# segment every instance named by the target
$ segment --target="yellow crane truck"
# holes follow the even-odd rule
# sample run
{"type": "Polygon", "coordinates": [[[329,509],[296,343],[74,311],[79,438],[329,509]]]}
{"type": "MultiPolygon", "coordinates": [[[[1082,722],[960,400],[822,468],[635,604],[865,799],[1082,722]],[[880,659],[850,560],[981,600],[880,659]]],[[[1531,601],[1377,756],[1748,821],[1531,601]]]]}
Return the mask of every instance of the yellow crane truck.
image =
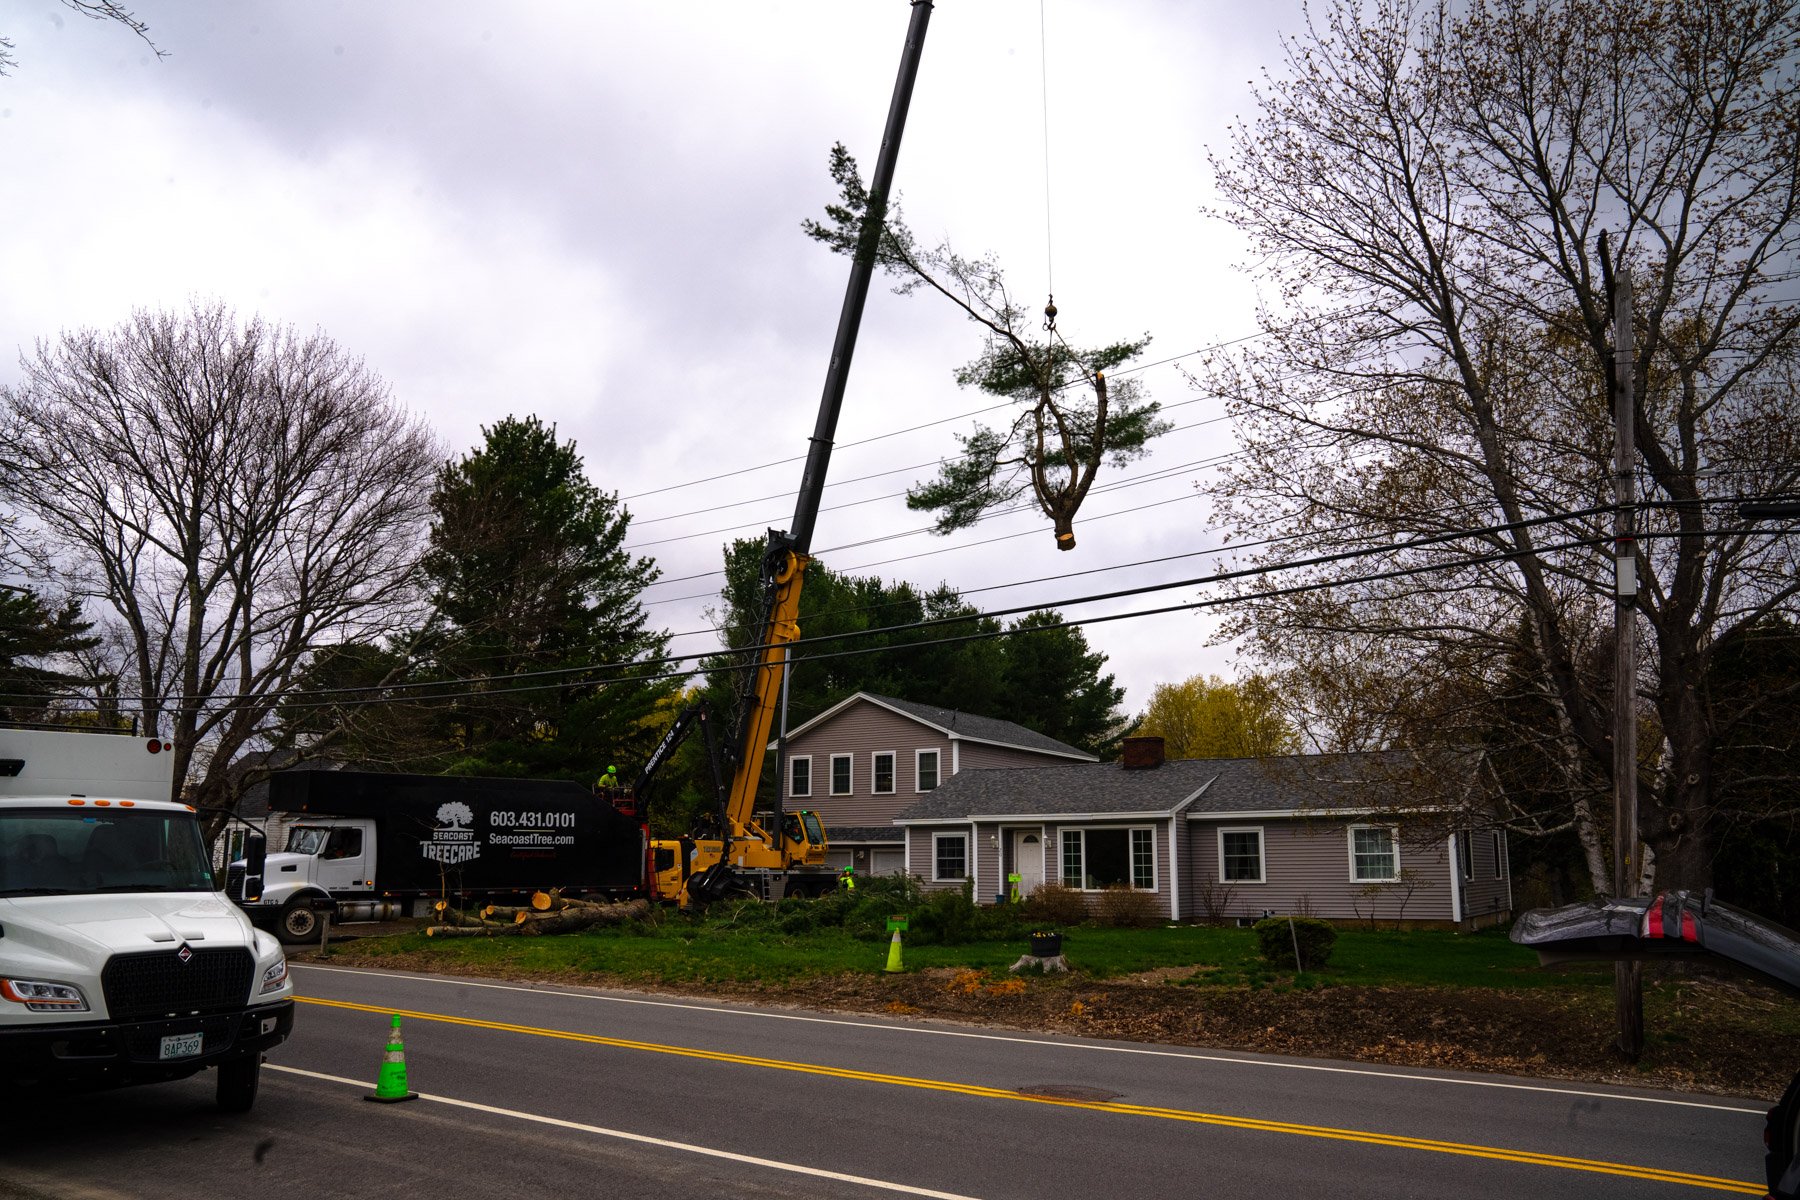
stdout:
{"type": "Polygon", "coordinates": [[[854,257],[790,532],[770,530],[761,570],[761,611],[755,663],[739,678],[734,727],[724,739],[714,737],[711,713],[702,706],[683,713],[648,761],[634,791],[642,806],[655,773],[696,725],[705,733],[717,802],[685,837],[651,842],[649,870],[658,896],[688,905],[737,894],[776,900],[785,895],[818,895],[835,886],[836,876],[826,868],[826,834],[815,812],[782,812],[779,794],[771,812],[757,813],[756,794],[777,710],[789,644],[799,637],[798,613],[805,568],[856,339],[875,264],[875,255],[932,6],[930,0],[913,0],[907,36],[874,173],[858,252],[854,257]]]}

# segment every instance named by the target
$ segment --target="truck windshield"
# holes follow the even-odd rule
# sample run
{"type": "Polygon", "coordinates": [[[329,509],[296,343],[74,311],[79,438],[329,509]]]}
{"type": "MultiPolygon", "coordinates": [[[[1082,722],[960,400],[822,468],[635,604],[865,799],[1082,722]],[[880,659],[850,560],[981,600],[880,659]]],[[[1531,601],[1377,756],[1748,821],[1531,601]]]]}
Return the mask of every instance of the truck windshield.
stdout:
{"type": "Polygon", "coordinates": [[[815,813],[806,809],[802,814],[809,843],[816,846],[825,845],[825,836],[815,813]]]}
{"type": "Polygon", "coordinates": [[[311,856],[318,855],[324,846],[331,830],[322,827],[299,826],[290,829],[288,840],[285,848],[287,852],[311,856]]]}
{"type": "Polygon", "coordinates": [[[0,897],[117,892],[184,892],[213,890],[215,885],[209,860],[194,815],[182,812],[64,807],[51,809],[9,809],[0,811],[0,897]]]}

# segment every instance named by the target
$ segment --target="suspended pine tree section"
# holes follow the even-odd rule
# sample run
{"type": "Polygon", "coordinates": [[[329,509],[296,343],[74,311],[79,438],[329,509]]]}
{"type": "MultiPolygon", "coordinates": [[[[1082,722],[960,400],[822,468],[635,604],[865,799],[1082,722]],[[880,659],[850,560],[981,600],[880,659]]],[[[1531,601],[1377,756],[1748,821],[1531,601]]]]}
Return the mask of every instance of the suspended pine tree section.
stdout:
{"type": "Polygon", "coordinates": [[[1108,380],[1108,374],[1139,357],[1151,341],[1149,336],[1092,347],[1071,346],[1056,328],[1055,303],[1046,306],[1043,324],[1009,293],[1002,270],[992,256],[966,259],[945,242],[921,247],[894,204],[867,192],[854,159],[840,143],[831,150],[830,168],[840,201],[827,206],[825,221],[805,220],[806,234],[844,255],[870,255],[894,280],[895,293],[934,292],[951,302],[983,330],[983,352],[954,373],[958,383],[1013,403],[1013,417],[1006,425],[977,425],[972,433],[957,436],[963,453],[942,462],[936,479],[908,489],[908,507],[935,514],[935,531],[943,535],[969,526],[990,512],[1009,508],[1027,495],[1050,521],[1059,549],[1074,548],[1074,520],[1102,465],[1117,467],[1146,454],[1148,441],[1169,429],[1136,380],[1108,380]],[[879,235],[863,239],[865,214],[879,235]]]}

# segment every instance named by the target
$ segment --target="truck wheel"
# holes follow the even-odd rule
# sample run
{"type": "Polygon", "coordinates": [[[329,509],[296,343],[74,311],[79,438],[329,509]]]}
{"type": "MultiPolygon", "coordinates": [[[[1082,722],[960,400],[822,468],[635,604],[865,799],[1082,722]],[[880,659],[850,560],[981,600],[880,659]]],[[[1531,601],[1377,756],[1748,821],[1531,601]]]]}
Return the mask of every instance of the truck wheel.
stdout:
{"type": "Polygon", "coordinates": [[[1765,1133],[1768,1149],[1766,1164],[1770,1194],[1778,1200],[1789,1200],[1800,1195],[1800,1172],[1795,1169],[1796,1160],[1800,1160],[1800,1075],[1796,1075],[1778,1104],[1768,1115],[1765,1133]]]}
{"type": "Polygon", "coordinates": [[[262,1056],[259,1052],[224,1059],[217,1068],[216,1103],[220,1111],[230,1113],[248,1112],[253,1106],[258,1089],[262,1056]]]}
{"type": "Polygon", "coordinates": [[[289,945],[307,943],[319,934],[319,916],[307,899],[296,899],[288,902],[281,911],[277,932],[280,941],[289,945]]]}

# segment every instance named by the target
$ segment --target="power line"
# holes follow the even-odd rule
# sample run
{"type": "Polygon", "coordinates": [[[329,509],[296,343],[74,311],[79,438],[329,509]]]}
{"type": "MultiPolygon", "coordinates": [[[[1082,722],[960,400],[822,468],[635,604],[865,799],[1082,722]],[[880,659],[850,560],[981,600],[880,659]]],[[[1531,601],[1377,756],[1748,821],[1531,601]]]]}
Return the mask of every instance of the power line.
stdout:
{"type": "MultiPolygon", "coordinates": [[[[796,660],[810,662],[995,639],[1229,605],[1468,567],[1515,558],[1518,551],[1500,550],[1447,563],[1424,564],[1338,580],[1320,580],[1243,595],[1220,597],[1127,612],[1067,620],[1024,628],[987,630],[932,639],[816,653],[796,660]]],[[[607,680],[574,680],[401,698],[377,697],[362,700],[305,702],[283,705],[288,709],[334,708],[411,702],[417,704],[475,696],[485,697],[557,690],[568,687],[631,681],[644,682],[686,678],[691,671],[673,671],[647,675],[629,675],[607,680]]],[[[805,644],[819,644],[873,637],[880,634],[973,622],[996,614],[931,619],[909,625],[797,640],[786,644],[790,650],[805,644]]],[[[1540,548],[1541,553],[1610,543],[1610,535],[1564,541],[1540,548]]],[[[1191,585],[1191,580],[1115,593],[1120,596],[1191,585]]],[[[1332,557],[1337,561],[1388,551],[1392,547],[1376,547],[1332,557]]],[[[759,669],[759,662],[717,665],[720,671],[735,672],[759,669]]],[[[753,655],[766,646],[748,646],[729,653],[741,656],[753,655]]],[[[715,654],[671,657],[668,662],[719,656],[715,654]]],[[[1291,569],[1306,564],[1288,564],[1273,570],[1291,569]]],[[[1470,536],[1478,531],[1444,537],[1470,536]]]]}
{"type": "MultiPolygon", "coordinates": [[[[1052,602],[1017,606],[974,615],[958,615],[855,633],[796,639],[785,644],[790,648],[988,618],[1004,617],[1043,609],[1101,602],[1183,587],[1210,585],[1440,545],[1609,512],[1610,504],[1529,518],[1522,521],[1428,535],[1397,544],[1363,547],[1281,563],[1259,565],[1172,581],[1079,596],[1052,602]]],[[[633,679],[645,668],[717,657],[719,650],[662,656],[630,662],[592,663],[559,668],[476,677],[299,690],[289,694],[301,697],[400,691],[415,688],[441,688],[464,684],[576,675],[604,671],[626,671],[619,679],[633,679]]],[[[503,694],[506,689],[485,688],[478,692],[458,692],[429,698],[454,698],[458,695],[503,694]]],[[[564,686],[581,686],[607,680],[570,679],[564,686]]],[[[727,653],[753,652],[768,647],[761,645],[741,648],[727,653]]],[[[241,694],[208,697],[212,701],[246,698],[241,694]]],[[[143,696],[119,696],[119,702],[144,700],[143,696]]],[[[1515,557],[1520,552],[1509,549],[1501,557],[1515,557]]],[[[1445,569],[1459,564],[1451,563],[1432,569],[1445,569]]],[[[1359,582],[1352,579],[1338,582],[1345,584],[1359,582]]]]}
{"type": "MultiPolygon", "coordinates": [[[[467,679],[295,691],[301,702],[282,702],[285,710],[447,701],[470,697],[490,697],[623,682],[648,682],[687,678],[691,669],[644,673],[644,669],[722,656],[753,654],[767,646],[753,645],[730,651],[661,656],[635,663],[606,663],[467,679]],[[595,672],[606,670],[623,672],[604,679],[587,678],[503,688],[486,687],[415,696],[375,696],[360,700],[309,701],[303,697],[392,692],[404,687],[436,687],[595,672]]],[[[807,655],[806,662],[1072,628],[1183,611],[1191,611],[1507,561],[1523,553],[1515,549],[1501,549],[1448,562],[1428,563],[1365,575],[1323,580],[1242,594],[1014,629],[807,655]]],[[[1609,512],[1611,505],[1600,506],[1482,528],[1449,532],[1394,545],[1374,546],[1289,562],[1063,600],[1053,606],[1084,604],[1183,587],[1250,578],[1440,544],[1609,512]]],[[[1046,607],[1035,605],[984,613],[937,618],[905,625],[800,639],[787,643],[788,649],[982,620],[1046,607]]],[[[1587,546],[1608,546],[1613,538],[1608,534],[1573,539],[1534,548],[1533,553],[1550,553],[1587,546]]],[[[1781,536],[1792,531],[1752,527],[1703,530],[1703,535],[1758,534],[1781,536]]],[[[1693,536],[1679,531],[1639,533],[1640,541],[1693,536]]],[[[3,697],[42,701],[44,695],[0,692],[3,697]]],[[[214,695],[203,701],[209,704],[245,698],[241,695],[214,695]]],[[[756,669],[751,665],[718,664],[717,669],[728,671],[756,669]]],[[[142,696],[120,696],[116,702],[141,702],[142,696]]]]}
{"type": "MultiPolygon", "coordinates": [[[[701,538],[769,527],[769,520],[738,523],[724,527],[624,545],[622,551],[634,551],[701,538]]],[[[1171,474],[1191,468],[1194,463],[1158,469],[1144,476],[1127,476],[1090,488],[1090,496],[1145,482],[1155,482],[1171,474]]],[[[896,493],[889,493],[824,507],[820,512],[833,512],[907,496],[911,490],[896,493]]],[[[1177,427],[1166,432],[1172,433],[1229,420],[1224,415],[1177,427]]],[[[1032,506],[1025,505],[984,513],[978,520],[1030,510],[1032,506]]],[[[702,576],[685,576],[663,582],[676,582],[702,576]]],[[[1213,457],[1217,459],[1236,457],[1237,452],[1227,455],[1213,457]]],[[[907,533],[889,536],[911,536],[907,533]]],[[[1197,463],[1211,460],[1193,460],[1197,463]]],[[[929,532],[928,528],[916,532],[929,532]]]]}
{"type": "MultiPolygon", "coordinates": [[[[632,525],[636,527],[741,507],[751,504],[793,499],[792,492],[785,491],[748,499],[707,506],[679,513],[649,518],[632,516],[632,525]]],[[[828,489],[942,465],[946,460],[941,456],[930,461],[829,482],[823,485],[828,489]]],[[[1212,396],[1196,396],[1189,399],[1158,405],[1159,413],[1166,412],[1208,399],[1217,398],[1212,396]]],[[[1230,419],[1226,415],[1172,428],[1165,433],[1174,433],[1230,419]]],[[[970,456],[962,455],[956,457],[965,458],[970,456]]]]}
{"type": "MultiPolygon", "coordinates": [[[[775,467],[803,461],[805,455],[796,455],[631,494],[620,498],[626,501],[682,489],[775,467]]],[[[841,450],[864,445],[1016,406],[1014,400],[1001,403],[840,444],[834,448],[841,450]]],[[[1110,377],[1118,378],[1178,362],[1184,359],[1270,335],[1267,330],[1215,342],[1157,360],[1115,370],[1110,377]]],[[[1085,380],[1074,380],[1053,389],[1059,391],[1084,384],[1085,380]]],[[[1161,407],[1168,409],[1190,401],[1183,401],[1161,407]]]]}

